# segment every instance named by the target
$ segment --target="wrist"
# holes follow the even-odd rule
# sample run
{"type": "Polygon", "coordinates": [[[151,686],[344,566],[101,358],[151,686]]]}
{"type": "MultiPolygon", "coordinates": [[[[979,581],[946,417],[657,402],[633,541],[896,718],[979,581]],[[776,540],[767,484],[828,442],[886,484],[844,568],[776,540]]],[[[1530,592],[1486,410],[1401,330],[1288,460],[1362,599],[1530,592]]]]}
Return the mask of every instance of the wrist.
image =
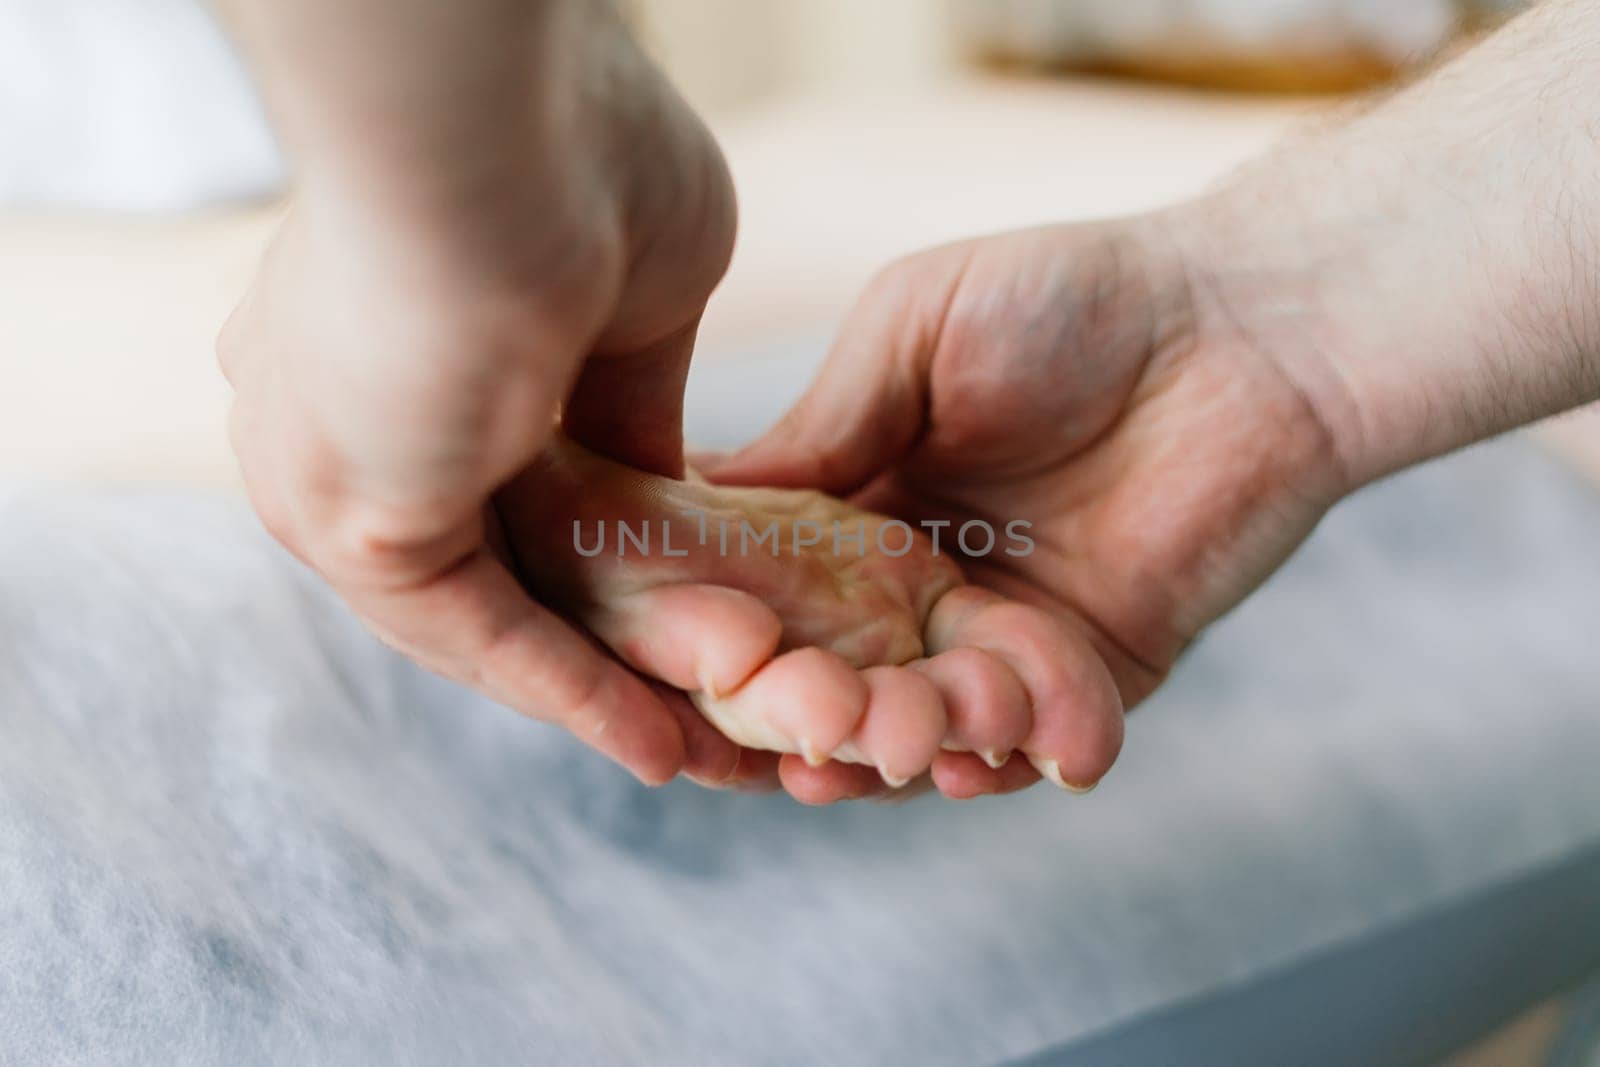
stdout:
{"type": "Polygon", "coordinates": [[[1526,52],[1540,48],[1523,25],[1355,120],[1293,141],[1207,197],[1167,213],[1185,249],[1202,330],[1226,330],[1283,369],[1322,420],[1349,489],[1416,462],[1600,396],[1600,158],[1580,104],[1543,85],[1526,86],[1526,52]],[[1524,99],[1506,97],[1513,85],[1524,99]]]}
{"type": "Polygon", "coordinates": [[[1251,177],[1203,198],[1158,213],[1153,221],[1174,253],[1195,344],[1247,352],[1299,399],[1292,408],[1324,444],[1315,457],[1320,469],[1302,472],[1301,484],[1319,486],[1326,506],[1371,480],[1382,463],[1372,449],[1368,390],[1355,380],[1350,349],[1359,341],[1340,332],[1345,323],[1330,309],[1329,295],[1337,274],[1358,273],[1359,268],[1330,268],[1330,259],[1359,256],[1353,245],[1337,258],[1308,248],[1316,227],[1286,199],[1286,190],[1270,190],[1251,177]]]}
{"type": "MultiPolygon", "coordinates": [[[[616,293],[625,258],[620,197],[606,168],[591,149],[595,127],[605,124],[593,111],[597,73],[628,62],[633,46],[605,3],[582,0],[528,0],[498,5],[499,44],[468,49],[486,53],[479,70],[463,70],[456,55],[419,79],[396,69],[406,50],[392,50],[375,76],[393,96],[365,113],[329,106],[322,117],[296,128],[295,208],[335,260],[354,252],[386,275],[404,274],[431,293],[502,293],[523,304],[546,303],[557,317],[589,318],[616,293]]],[[[334,106],[360,94],[328,93],[334,106]]]]}
{"type": "Polygon", "coordinates": [[[302,197],[365,205],[389,224],[451,226],[459,216],[528,212],[542,201],[545,187],[583,167],[596,82],[615,72],[635,49],[608,0],[471,0],[449,5],[395,5],[383,0],[221,0],[261,82],[275,126],[293,166],[295,187],[302,197]]]}

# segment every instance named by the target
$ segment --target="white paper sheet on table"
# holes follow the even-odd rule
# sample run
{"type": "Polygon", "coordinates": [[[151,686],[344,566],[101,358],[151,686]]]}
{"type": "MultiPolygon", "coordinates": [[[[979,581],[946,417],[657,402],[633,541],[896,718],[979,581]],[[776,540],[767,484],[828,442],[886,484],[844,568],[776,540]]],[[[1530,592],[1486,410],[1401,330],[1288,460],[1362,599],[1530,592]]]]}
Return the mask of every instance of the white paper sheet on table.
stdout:
{"type": "MultiPolygon", "coordinates": [[[[995,802],[804,810],[783,799],[642,788],[568,739],[430,678],[377,645],[263,535],[235,501],[168,495],[33,491],[0,505],[0,877],[7,889],[0,935],[0,1044],[37,1059],[315,1063],[546,1062],[981,1063],[1060,1048],[1404,923],[1485,887],[1507,885],[1600,844],[1599,563],[1592,550],[1600,499],[1549,460],[1512,440],[1386,482],[1342,507],[1269,589],[1202,640],[1162,693],[1132,718],[1123,764],[1085,799],[1043,789],[995,802]]],[[[731,440],[749,432],[769,400],[730,385],[720,425],[698,425],[698,438],[731,440]]],[[[1356,1039],[1336,1040],[1345,983],[1299,1024],[1332,1064],[1356,1039]]],[[[1493,978],[1511,997],[1527,960],[1509,945],[1493,978]]],[[[1447,1012],[1421,987],[1385,1006],[1392,1013],[1447,1012]]],[[[1259,1020],[1232,1019],[1228,1032],[1248,1037],[1259,1020]]],[[[1547,916],[1580,937],[1582,916],[1547,916]]]]}

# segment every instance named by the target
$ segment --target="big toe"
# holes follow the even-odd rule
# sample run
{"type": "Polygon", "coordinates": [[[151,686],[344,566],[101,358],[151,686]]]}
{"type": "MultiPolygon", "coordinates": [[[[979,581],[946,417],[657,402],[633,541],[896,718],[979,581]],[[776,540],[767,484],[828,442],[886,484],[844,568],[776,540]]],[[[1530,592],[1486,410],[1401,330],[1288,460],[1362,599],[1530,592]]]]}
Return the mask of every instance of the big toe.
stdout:
{"type": "Polygon", "coordinates": [[[720,698],[701,691],[695,694],[695,704],[728,738],[748,747],[799,754],[813,765],[829,759],[856,730],[868,703],[869,689],[861,674],[838,655],[814,646],[785,652],[758,669],[740,688],[720,698]]]}
{"type": "Polygon", "coordinates": [[[738,589],[699,583],[666,584],[614,597],[589,616],[589,623],[599,637],[632,667],[686,691],[700,691],[714,698],[737,690],[777,651],[783,627],[777,615],[757,597],[738,589]]]}

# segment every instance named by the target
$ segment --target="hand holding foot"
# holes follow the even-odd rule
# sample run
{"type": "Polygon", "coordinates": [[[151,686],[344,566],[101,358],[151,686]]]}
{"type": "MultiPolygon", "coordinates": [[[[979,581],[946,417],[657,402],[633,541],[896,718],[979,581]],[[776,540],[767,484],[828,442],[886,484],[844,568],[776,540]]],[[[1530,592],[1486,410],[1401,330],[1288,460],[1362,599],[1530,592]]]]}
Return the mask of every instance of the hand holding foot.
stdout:
{"type": "MultiPolygon", "coordinates": [[[[652,475],[615,464],[562,440],[502,493],[497,503],[513,561],[543,601],[564,606],[634,668],[684,690],[723,736],[749,749],[785,753],[777,772],[801,799],[828,799],[897,787],[951,760],[972,759],[998,769],[1019,751],[1008,780],[1032,781],[1036,765],[1062,784],[1087,789],[1105,772],[1121,743],[1121,706],[1112,681],[1088,643],[1044,612],[966,584],[952,554],[912,527],[810,491],[720,487],[652,475]]],[[[729,744],[721,753],[721,777],[735,775],[741,754],[729,744]]]]}
{"type": "MultiPolygon", "coordinates": [[[[1027,231],[932,250],[891,267],[860,300],[811,390],[770,435],[706,472],[719,484],[806,486],[847,496],[852,503],[912,522],[1030,521],[1037,548],[1028,555],[991,554],[962,563],[971,585],[949,592],[929,617],[934,647],[977,647],[1005,661],[1028,690],[1034,717],[1028,751],[1038,767],[1072,785],[1097,780],[1116,751],[1108,708],[1120,706],[1090,679],[1113,679],[1122,703],[1131,706],[1154,688],[1189,640],[1281,561],[1337,496],[1342,486],[1319,412],[1281,366],[1196,308],[1184,261],[1156,218],[1129,222],[1027,231]],[[1045,763],[1045,751],[1076,762],[1045,763]]],[[[933,765],[935,782],[950,796],[972,796],[1028,784],[969,755],[950,754],[933,765]]]]}
{"type": "MultiPolygon", "coordinates": [[[[1036,606],[1094,645],[1130,707],[1156,687],[1189,641],[1266,579],[1340,497],[1387,473],[1600,396],[1600,233],[1583,221],[1600,215],[1593,68],[1573,59],[1600,38],[1600,7],[1554,2],[1537,7],[1469,53],[1348,122],[1290,142],[1207,197],[1157,215],[1098,224],[1044,228],[938,248],[892,266],[858,303],[815,385],[773,433],[709,474],[720,483],[816,487],[902,519],[1030,518],[1039,549],[1027,557],[990,556],[965,568],[976,585],[1036,606]]],[[[942,790],[963,796],[1007,787],[996,772],[969,758],[933,769],[942,790]]],[[[1033,693],[1036,723],[1060,715],[1033,693]]]]}
{"type": "Polygon", "coordinates": [[[645,683],[529,597],[505,562],[584,619],[632,665],[687,689],[736,738],[789,751],[775,770],[794,793],[815,800],[865,794],[878,773],[801,756],[866,760],[895,782],[928,766],[941,791],[963,797],[1028,785],[1036,765],[1065,784],[1090,784],[1106,770],[1120,739],[1120,710],[1153,690],[1187,642],[1265,579],[1340,495],[1406,465],[1600,396],[1600,274],[1592,65],[1579,61],[1600,35],[1600,8],[1576,2],[1547,2],[1427,80],[1250,168],[1214,196],[1154,217],[1021,233],[934,250],[891,268],[860,302],[816,386],[773,434],[709,473],[721,484],[819,489],[908,522],[1030,521],[1037,551],[965,561],[966,586],[926,549],[844,564],[810,549],[790,566],[699,552],[637,566],[557,549],[555,516],[585,516],[581,481],[637,519],[686,504],[707,514],[774,517],[791,534],[812,518],[859,514],[818,496],[725,492],[681,483],[680,390],[699,315],[732,250],[732,187],[709,137],[621,31],[608,7],[571,0],[465,4],[441,21],[434,9],[364,0],[229,0],[227,7],[260,72],[297,171],[300,204],[220,343],[223,365],[238,394],[232,429],[252,498],[270,529],[324,574],[391,643],[527,712],[561,722],[646,779],[759,777],[772,768],[719,734],[675,692],[645,683]],[[518,477],[550,441],[559,416],[567,435],[657,478],[558,447],[518,477]]]}

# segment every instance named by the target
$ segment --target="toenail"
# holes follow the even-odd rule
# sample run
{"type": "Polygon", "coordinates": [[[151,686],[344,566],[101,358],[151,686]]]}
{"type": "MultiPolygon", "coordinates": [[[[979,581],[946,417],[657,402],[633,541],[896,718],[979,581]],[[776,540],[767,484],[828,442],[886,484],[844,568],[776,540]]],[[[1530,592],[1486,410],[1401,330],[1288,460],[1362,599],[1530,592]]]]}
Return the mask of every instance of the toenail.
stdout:
{"type": "Polygon", "coordinates": [[[990,768],[998,770],[1005,766],[1013,753],[1009,752],[1002,753],[993,748],[979,750],[978,754],[990,768]]]}
{"type": "Polygon", "coordinates": [[[1049,759],[1037,759],[1030,756],[1030,761],[1038,772],[1045,778],[1057,786],[1069,792],[1080,794],[1088,793],[1094,789],[1098,782],[1091,783],[1087,785],[1077,785],[1066,782],[1061,773],[1058,761],[1049,759]]]}
{"type": "Polygon", "coordinates": [[[884,783],[892,789],[900,789],[906,786],[910,782],[910,777],[898,777],[892,774],[880,764],[877,769],[884,783]]]}
{"type": "Polygon", "coordinates": [[[802,757],[807,764],[814,768],[823,766],[831,759],[830,755],[820,753],[816,746],[808,739],[802,738],[798,743],[802,757]]]}

